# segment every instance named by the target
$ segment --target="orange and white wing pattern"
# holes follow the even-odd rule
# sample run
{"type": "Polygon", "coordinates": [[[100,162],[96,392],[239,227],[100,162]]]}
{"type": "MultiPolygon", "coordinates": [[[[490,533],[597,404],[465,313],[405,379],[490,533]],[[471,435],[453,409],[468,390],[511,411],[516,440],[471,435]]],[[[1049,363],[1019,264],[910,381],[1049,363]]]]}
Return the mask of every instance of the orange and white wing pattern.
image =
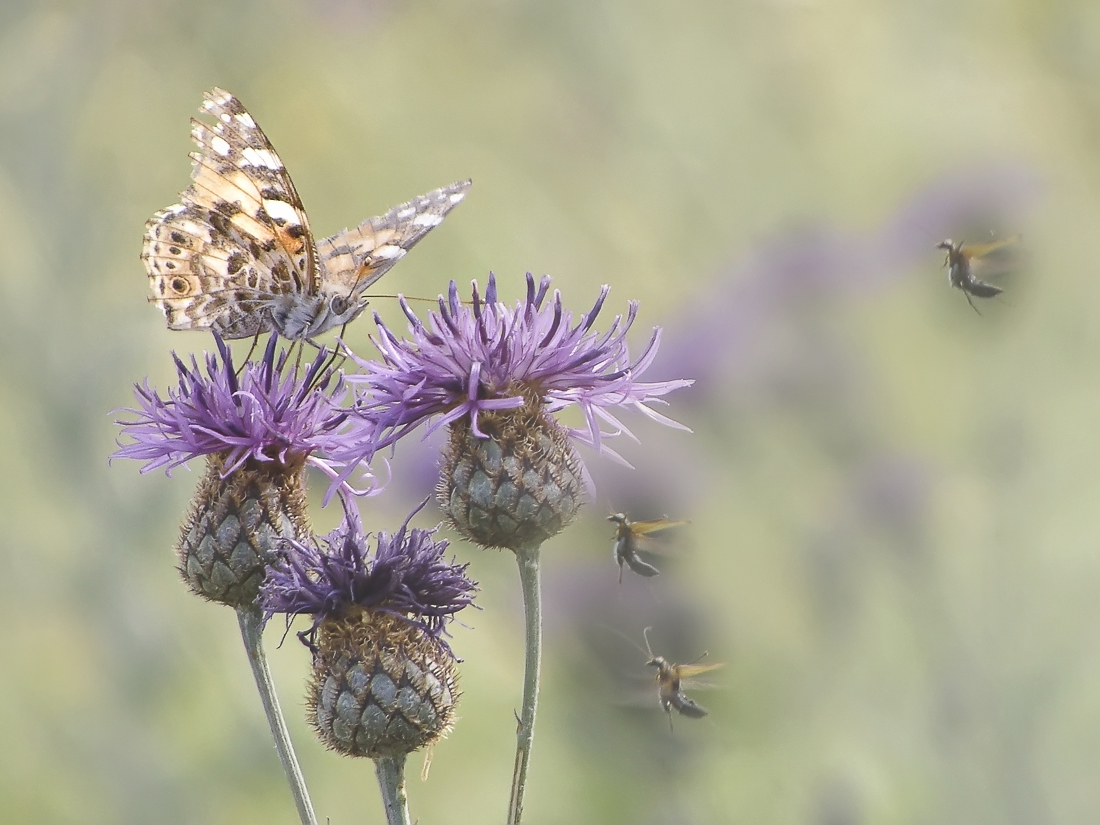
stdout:
{"type": "Polygon", "coordinates": [[[147,269],[153,301],[163,310],[171,329],[210,328],[227,338],[242,338],[273,329],[272,308],[277,299],[309,301],[317,287],[317,272],[313,241],[303,206],[283,163],[258,125],[237,98],[216,87],[205,94],[201,111],[215,118],[212,125],[192,118],[192,138],[199,150],[192,153],[192,183],[181,195],[181,202],[159,212],[147,223],[142,257],[147,269]]]}
{"type": "Polygon", "coordinates": [[[430,192],[391,209],[383,215],[371,218],[353,229],[346,230],[318,242],[317,247],[323,285],[335,292],[342,292],[354,304],[366,289],[378,280],[455,207],[463,200],[471,184],[469,179],[430,192]]]}

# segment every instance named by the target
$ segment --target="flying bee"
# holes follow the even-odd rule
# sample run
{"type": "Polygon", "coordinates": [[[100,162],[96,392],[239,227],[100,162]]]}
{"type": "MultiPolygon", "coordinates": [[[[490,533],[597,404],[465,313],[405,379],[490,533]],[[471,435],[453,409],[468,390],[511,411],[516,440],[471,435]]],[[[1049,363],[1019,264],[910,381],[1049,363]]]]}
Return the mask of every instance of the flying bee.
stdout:
{"type": "Polygon", "coordinates": [[[618,524],[613,542],[613,556],[619,567],[619,582],[622,582],[623,568],[624,564],[637,574],[647,578],[659,575],[659,570],[654,566],[642,560],[638,554],[638,545],[641,537],[652,533],[687,524],[687,521],[672,521],[666,518],[650,521],[634,522],[621,512],[608,516],[608,520],[618,524]]]}
{"type": "Polygon", "coordinates": [[[979,272],[987,277],[1003,273],[1010,268],[1013,256],[1012,248],[1020,239],[1019,234],[1006,238],[979,245],[967,245],[947,239],[939,243],[936,248],[947,251],[944,266],[948,268],[949,284],[963,292],[972,309],[980,313],[970,297],[991,298],[1003,292],[1001,288],[985,282],[976,276],[979,272]]]}
{"type": "MultiPolygon", "coordinates": [[[[668,716],[671,732],[672,722],[671,710],[675,709],[680,715],[690,718],[701,718],[707,715],[708,711],[688,697],[683,690],[682,681],[706,672],[722,667],[723,663],[714,663],[703,665],[694,663],[682,665],[670,662],[663,657],[654,655],[649,642],[648,633],[652,628],[648,627],[643,630],[647,654],[650,658],[646,665],[657,668],[656,681],[658,688],[659,703],[668,716]]],[[[706,657],[706,652],[700,658],[706,657]]]]}

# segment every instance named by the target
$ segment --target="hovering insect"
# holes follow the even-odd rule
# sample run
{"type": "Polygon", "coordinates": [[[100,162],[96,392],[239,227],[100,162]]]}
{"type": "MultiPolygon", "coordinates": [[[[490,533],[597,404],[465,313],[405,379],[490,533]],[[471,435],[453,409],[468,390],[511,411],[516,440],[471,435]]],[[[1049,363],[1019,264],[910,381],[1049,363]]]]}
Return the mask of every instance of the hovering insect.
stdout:
{"type": "Polygon", "coordinates": [[[971,308],[980,313],[970,297],[991,298],[1004,291],[1000,288],[978,279],[976,272],[988,276],[1001,274],[1010,268],[1012,248],[1020,239],[1020,235],[1014,235],[1007,238],[983,244],[971,245],[946,239],[938,244],[936,248],[946,250],[946,256],[944,266],[948,268],[949,282],[952,286],[963,291],[971,308]]]}
{"type": "Polygon", "coordinates": [[[624,564],[637,574],[647,578],[659,575],[660,570],[639,558],[638,551],[639,538],[648,534],[687,524],[687,521],[671,521],[666,518],[650,521],[633,522],[623,513],[608,515],[608,520],[618,524],[613,542],[613,550],[614,558],[619,567],[619,580],[621,584],[624,564]]]}
{"type": "Polygon", "coordinates": [[[656,683],[658,687],[659,703],[668,716],[671,732],[672,722],[671,710],[674,708],[679,714],[689,718],[701,718],[707,715],[708,711],[685,695],[682,688],[682,680],[722,667],[724,663],[714,663],[703,665],[693,663],[683,665],[671,663],[662,656],[655,656],[651,649],[647,633],[653,628],[647,627],[643,632],[646,645],[646,651],[650,658],[646,665],[657,667],[656,683]]]}

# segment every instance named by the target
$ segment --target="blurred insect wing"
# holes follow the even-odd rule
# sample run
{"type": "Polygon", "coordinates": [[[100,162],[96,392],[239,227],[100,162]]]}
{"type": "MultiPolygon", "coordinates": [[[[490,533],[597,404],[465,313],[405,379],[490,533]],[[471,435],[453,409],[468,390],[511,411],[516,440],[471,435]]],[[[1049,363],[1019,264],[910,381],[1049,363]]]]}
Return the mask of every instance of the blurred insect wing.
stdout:
{"type": "Polygon", "coordinates": [[[636,522],[628,522],[626,526],[635,535],[645,535],[663,530],[688,524],[690,522],[682,520],[674,521],[665,518],[656,520],[636,522]]]}
{"type": "Polygon", "coordinates": [[[1021,241],[1021,235],[1015,234],[1008,237],[983,244],[961,245],[961,252],[966,258],[971,260],[987,258],[991,256],[995,258],[1011,256],[1015,251],[1014,247],[1021,241]]]}
{"type": "Polygon", "coordinates": [[[712,663],[702,665],[698,664],[680,665],[674,666],[677,672],[677,676],[681,679],[688,679],[701,674],[715,670],[724,666],[724,663],[712,663]]]}
{"type": "Polygon", "coordinates": [[[615,560],[620,569],[619,580],[621,584],[623,565],[627,566],[635,573],[644,577],[655,577],[661,572],[653,565],[641,559],[638,554],[637,541],[642,536],[662,530],[687,524],[687,521],[672,521],[666,518],[651,521],[633,522],[624,514],[618,513],[608,517],[617,524],[616,533],[613,548],[615,560]]]}

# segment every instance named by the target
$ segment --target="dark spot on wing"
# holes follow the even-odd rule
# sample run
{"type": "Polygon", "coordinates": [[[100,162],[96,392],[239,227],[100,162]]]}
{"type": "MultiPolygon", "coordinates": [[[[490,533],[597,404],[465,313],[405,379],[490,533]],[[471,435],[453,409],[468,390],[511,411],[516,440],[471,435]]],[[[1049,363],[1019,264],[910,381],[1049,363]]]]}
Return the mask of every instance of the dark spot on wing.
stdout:
{"type": "Polygon", "coordinates": [[[227,112],[231,114],[240,114],[246,112],[243,106],[235,97],[229,97],[225,102],[221,104],[222,108],[227,112]]]}
{"type": "Polygon", "coordinates": [[[291,281],[290,273],[286,263],[284,260],[279,260],[272,269],[273,276],[276,282],[280,284],[289,284],[291,281]]]}
{"type": "Polygon", "coordinates": [[[282,217],[272,217],[263,207],[257,211],[255,216],[256,220],[261,223],[269,222],[280,228],[286,224],[286,219],[282,217]]]}
{"type": "Polygon", "coordinates": [[[230,226],[229,219],[225,216],[215,211],[211,210],[208,216],[207,222],[217,232],[222,235],[230,235],[230,226]]]}
{"type": "Polygon", "coordinates": [[[239,252],[233,252],[230,256],[227,262],[227,271],[229,275],[235,274],[244,266],[247,261],[247,257],[243,254],[239,252]]]}

